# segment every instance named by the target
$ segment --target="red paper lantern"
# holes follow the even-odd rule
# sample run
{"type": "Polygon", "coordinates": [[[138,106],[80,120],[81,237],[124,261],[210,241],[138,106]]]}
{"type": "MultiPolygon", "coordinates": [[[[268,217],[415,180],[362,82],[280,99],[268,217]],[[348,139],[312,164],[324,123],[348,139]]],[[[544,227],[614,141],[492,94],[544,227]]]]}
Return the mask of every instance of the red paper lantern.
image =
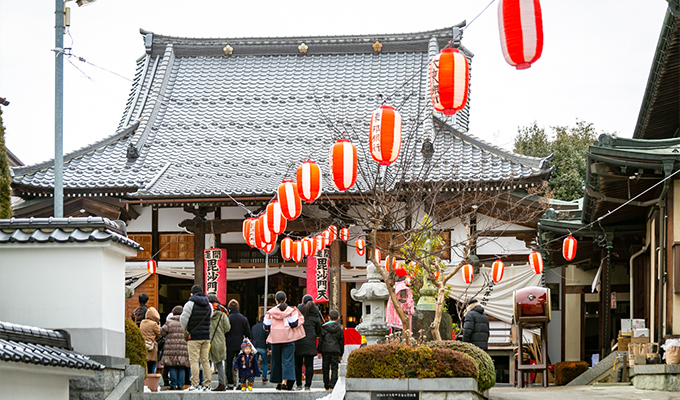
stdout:
{"type": "MultiPolygon", "coordinates": [[[[260,235],[260,241],[265,244],[268,244],[276,242],[277,236],[270,231],[268,221],[267,214],[265,213],[258,218],[262,222],[258,225],[256,225],[256,232],[259,237],[260,235]]],[[[258,247],[262,249],[264,246],[258,247]]]]}
{"type": "Polygon", "coordinates": [[[301,245],[303,253],[305,256],[309,256],[314,253],[315,245],[315,240],[307,237],[303,239],[302,238],[301,245]]]}
{"type": "Polygon", "coordinates": [[[290,260],[292,258],[293,254],[293,240],[289,237],[287,237],[283,239],[282,238],[280,246],[282,258],[286,260],[290,260]]]}
{"type": "Polygon", "coordinates": [[[372,156],[380,165],[387,166],[394,162],[397,158],[400,151],[401,141],[402,119],[400,115],[393,107],[387,106],[382,106],[374,111],[371,117],[369,136],[369,146],[372,156]]]}
{"type": "Polygon", "coordinates": [[[439,280],[440,275],[440,271],[437,271],[435,275],[435,280],[439,280]]]}
{"type": "Polygon", "coordinates": [[[346,243],[348,241],[349,237],[349,229],[347,228],[341,228],[339,232],[339,236],[342,241],[346,243]]]}
{"type": "Polygon", "coordinates": [[[276,244],[276,242],[272,242],[274,243],[266,243],[262,249],[266,254],[270,254],[274,251],[276,244]]]}
{"type": "Polygon", "coordinates": [[[331,233],[329,229],[327,229],[323,231],[322,234],[323,239],[324,247],[329,245],[332,242],[331,237],[331,233]]]}
{"type": "Polygon", "coordinates": [[[469,79],[469,65],[466,56],[458,51],[458,49],[446,48],[439,54],[433,58],[430,64],[430,87],[432,103],[435,110],[439,111],[446,115],[452,115],[464,108],[467,102],[469,79]]]}
{"type": "Polygon", "coordinates": [[[529,256],[529,263],[532,269],[535,274],[541,274],[543,270],[543,259],[542,255],[538,252],[537,251],[533,251],[529,256]]]}
{"type": "Polygon", "coordinates": [[[250,247],[254,247],[255,243],[254,242],[254,234],[253,236],[254,224],[255,218],[250,217],[245,220],[244,219],[242,231],[243,237],[246,242],[250,247]]]}
{"type": "Polygon", "coordinates": [[[303,251],[303,242],[301,241],[294,241],[293,243],[292,254],[292,258],[295,263],[300,263],[305,255],[303,251]]]}
{"type": "Polygon", "coordinates": [[[314,241],[314,252],[317,252],[323,250],[325,246],[325,240],[323,235],[322,234],[318,234],[320,235],[317,235],[314,241]]]}
{"type": "Polygon", "coordinates": [[[279,186],[277,192],[278,200],[280,204],[282,213],[287,220],[294,220],[301,214],[302,204],[298,193],[297,186],[292,180],[284,180],[279,186]]]}
{"type": "Polygon", "coordinates": [[[359,256],[364,256],[365,252],[365,242],[363,238],[358,238],[357,240],[356,238],[355,245],[356,251],[359,256]]]}
{"type": "Polygon", "coordinates": [[[577,249],[577,240],[571,235],[564,239],[563,244],[563,256],[566,261],[571,261],[575,258],[577,249]]]}
{"type": "Polygon", "coordinates": [[[493,262],[491,271],[492,277],[493,282],[497,283],[501,281],[504,273],[504,263],[499,259],[493,262]]]}
{"type": "Polygon", "coordinates": [[[407,275],[408,275],[408,273],[404,267],[403,263],[399,263],[395,268],[395,274],[399,277],[403,277],[407,275]]]}
{"type": "Polygon", "coordinates": [[[147,272],[152,275],[156,273],[157,269],[157,262],[154,260],[152,259],[147,261],[147,272]]]}
{"type": "Polygon", "coordinates": [[[320,168],[315,162],[308,160],[303,163],[297,170],[297,188],[300,198],[307,203],[311,203],[320,197],[322,188],[322,177],[320,168]]]}
{"type": "Polygon", "coordinates": [[[341,191],[345,191],[349,189],[355,184],[357,176],[357,151],[355,146],[347,139],[339,139],[331,148],[329,154],[329,168],[333,183],[336,188],[341,191]]]}
{"type": "Polygon", "coordinates": [[[380,265],[381,261],[381,254],[380,250],[376,248],[374,251],[375,258],[377,261],[377,265],[380,265]]]}
{"type": "Polygon", "coordinates": [[[337,227],[334,225],[330,225],[327,229],[330,233],[330,241],[332,242],[336,240],[338,232],[337,227]]]}
{"type": "Polygon", "coordinates": [[[264,242],[261,234],[260,233],[263,229],[263,221],[261,217],[259,217],[255,219],[253,224],[254,228],[254,232],[252,237],[254,238],[253,245],[253,247],[260,249],[262,249],[266,243],[264,242]]]}
{"type": "Polygon", "coordinates": [[[266,210],[268,227],[271,232],[276,235],[283,233],[285,230],[287,225],[287,221],[282,212],[280,204],[277,200],[272,200],[268,205],[266,210]]]}
{"type": "Polygon", "coordinates": [[[473,281],[474,277],[474,269],[472,265],[470,264],[465,264],[462,268],[462,276],[463,280],[466,284],[470,284],[473,281]]]}
{"type": "Polygon", "coordinates": [[[394,256],[387,256],[385,262],[385,267],[388,272],[391,270],[395,269],[396,259],[394,256]]]}
{"type": "Polygon", "coordinates": [[[504,56],[507,62],[518,69],[527,69],[540,58],[543,47],[543,33],[541,9],[539,0],[499,0],[498,21],[502,48],[504,56]]]}

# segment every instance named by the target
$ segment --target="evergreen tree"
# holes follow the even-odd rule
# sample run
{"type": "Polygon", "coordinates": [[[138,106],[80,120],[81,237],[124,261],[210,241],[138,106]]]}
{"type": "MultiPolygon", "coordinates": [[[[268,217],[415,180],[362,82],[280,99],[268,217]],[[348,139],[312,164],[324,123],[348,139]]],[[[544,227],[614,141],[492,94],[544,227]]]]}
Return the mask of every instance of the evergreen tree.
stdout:
{"type": "Polygon", "coordinates": [[[547,135],[544,129],[539,127],[536,122],[529,126],[520,128],[514,142],[514,151],[519,154],[537,157],[546,157],[552,153],[554,155],[551,161],[555,169],[550,178],[549,187],[555,198],[568,201],[578,199],[584,195],[582,186],[586,171],[586,156],[588,149],[596,139],[598,135],[592,123],[577,120],[574,127],[558,126],[551,126],[552,133],[551,138],[547,135]]]}
{"type": "Polygon", "coordinates": [[[11,197],[11,190],[10,186],[11,182],[11,177],[4,137],[5,132],[3,123],[2,122],[2,110],[0,107],[0,219],[12,218],[11,197]]]}

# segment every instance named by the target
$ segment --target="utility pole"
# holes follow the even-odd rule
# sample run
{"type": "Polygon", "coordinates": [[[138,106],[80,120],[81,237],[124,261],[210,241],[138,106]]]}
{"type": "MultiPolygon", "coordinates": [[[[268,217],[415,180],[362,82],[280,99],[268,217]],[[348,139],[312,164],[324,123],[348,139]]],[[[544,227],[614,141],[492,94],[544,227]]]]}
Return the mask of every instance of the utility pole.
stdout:
{"type": "Polygon", "coordinates": [[[64,4],[63,0],[55,0],[55,101],[55,124],[54,126],[55,134],[54,199],[54,218],[63,218],[63,59],[64,51],[63,47],[64,25],[64,4]]]}

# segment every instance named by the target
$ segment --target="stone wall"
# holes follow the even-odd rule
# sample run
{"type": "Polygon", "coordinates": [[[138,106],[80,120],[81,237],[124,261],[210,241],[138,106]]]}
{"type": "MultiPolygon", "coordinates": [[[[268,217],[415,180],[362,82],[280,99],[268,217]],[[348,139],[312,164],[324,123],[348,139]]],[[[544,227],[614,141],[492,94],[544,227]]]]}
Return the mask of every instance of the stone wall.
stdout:
{"type": "Polygon", "coordinates": [[[138,365],[129,365],[129,360],[115,357],[103,356],[91,356],[92,359],[106,366],[105,370],[95,372],[95,377],[85,377],[71,378],[69,381],[69,400],[104,400],[112,393],[125,377],[133,377],[137,379],[131,379],[131,386],[127,392],[137,393],[143,391],[144,372],[144,368],[138,365]]]}

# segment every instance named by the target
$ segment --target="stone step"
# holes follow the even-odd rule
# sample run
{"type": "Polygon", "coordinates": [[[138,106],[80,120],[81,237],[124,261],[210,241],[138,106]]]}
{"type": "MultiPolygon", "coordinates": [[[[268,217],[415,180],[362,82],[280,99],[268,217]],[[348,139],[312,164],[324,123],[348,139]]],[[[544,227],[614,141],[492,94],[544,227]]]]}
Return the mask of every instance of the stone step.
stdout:
{"type": "Polygon", "coordinates": [[[310,391],[276,391],[275,388],[257,388],[250,392],[235,391],[215,392],[194,392],[172,391],[164,391],[153,393],[140,393],[131,395],[131,400],[190,400],[207,399],[252,400],[260,399],[263,400],[267,399],[286,400],[316,400],[328,396],[332,393],[323,390],[314,388],[310,391]]]}

